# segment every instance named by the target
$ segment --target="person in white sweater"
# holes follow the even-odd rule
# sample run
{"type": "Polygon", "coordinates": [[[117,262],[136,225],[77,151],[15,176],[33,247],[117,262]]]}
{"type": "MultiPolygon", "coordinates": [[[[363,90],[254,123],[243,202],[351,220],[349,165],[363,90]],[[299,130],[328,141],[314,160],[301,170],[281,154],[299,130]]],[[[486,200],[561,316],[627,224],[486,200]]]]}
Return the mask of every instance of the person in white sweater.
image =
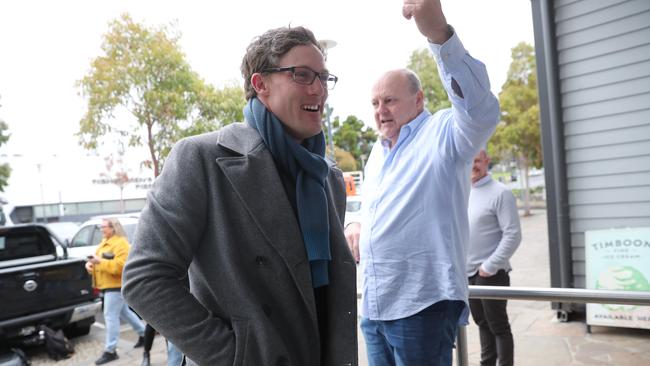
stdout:
{"type": "MultiPolygon", "coordinates": [[[[509,260],[521,242],[521,230],[515,198],[510,190],[501,183],[492,179],[488,172],[489,158],[485,151],[481,150],[474,159],[471,176],[472,186],[469,197],[468,212],[470,233],[467,257],[466,271],[470,285],[500,286],[510,286],[509,272],[512,269],[509,260]]],[[[470,309],[473,318],[479,329],[481,348],[481,365],[514,365],[514,344],[506,309],[507,300],[497,300],[469,299],[470,309]]]]}

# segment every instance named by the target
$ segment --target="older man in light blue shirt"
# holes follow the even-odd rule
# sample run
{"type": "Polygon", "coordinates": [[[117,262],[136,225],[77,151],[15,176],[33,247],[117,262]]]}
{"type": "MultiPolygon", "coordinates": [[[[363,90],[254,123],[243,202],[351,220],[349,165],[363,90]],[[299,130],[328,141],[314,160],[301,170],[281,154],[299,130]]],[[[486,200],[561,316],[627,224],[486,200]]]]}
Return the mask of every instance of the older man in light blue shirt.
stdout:
{"type": "Polygon", "coordinates": [[[372,98],[377,126],[382,138],[373,148],[365,169],[361,224],[350,224],[345,231],[348,242],[356,258],[360,257],[363,280],[362,326],[370,365],[451,365],[451,354],[458,324],[466,324],[468,317],[468,292],[465,264],[468,233],[467,203],[470,186],[469,174],[473,157],[487,141],[498,121],[498,101],[491,92],[487,73],[483,64],[470,56],[451,27],[447,25],[439,0],[404,1],[403,13],[408,18],[413,17],[422,34],[428,38],[430,48],[438,64],[441,78],[453,107],[432,114],[424,108],[424,96],[417,76],[409,70],[393,70],[381,77],[373,89],[372,98]]]}

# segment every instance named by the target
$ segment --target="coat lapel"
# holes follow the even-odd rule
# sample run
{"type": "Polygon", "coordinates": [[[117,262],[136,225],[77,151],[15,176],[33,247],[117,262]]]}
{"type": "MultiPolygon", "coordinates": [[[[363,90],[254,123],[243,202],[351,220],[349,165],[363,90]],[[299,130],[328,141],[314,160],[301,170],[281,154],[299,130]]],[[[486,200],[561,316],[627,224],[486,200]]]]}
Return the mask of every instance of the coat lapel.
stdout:
{"type": "MultiPolygon", "coordinates": [[[[259,143],[249,152],[239,156],[218,158],[216,161],[238,195],[254,221],[268,242],[284,260],[310,312],[314,326],[317,321],[315,310],[315,302],[311,279],[310,269],[298,223],[279,176],[272,157],[257,134],[259,143]]],[[[236,148],[225,141],[219,141],[220,147],[237,152],[236,148]]]]}

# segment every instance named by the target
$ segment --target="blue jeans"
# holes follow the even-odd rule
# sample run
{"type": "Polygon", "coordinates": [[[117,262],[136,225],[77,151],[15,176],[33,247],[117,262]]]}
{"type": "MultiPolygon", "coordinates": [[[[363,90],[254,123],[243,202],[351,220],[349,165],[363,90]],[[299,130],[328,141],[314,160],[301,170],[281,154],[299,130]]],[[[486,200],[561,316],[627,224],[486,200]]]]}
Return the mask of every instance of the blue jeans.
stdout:
{"type": "Polygon", "coordinates": [[[167,342],[167,365],[170,366],[180,366],[182,361],[183,355],[179,349],[172,343],[168,341],[167,342]]]}
{"type": "Polygon", "coordinates": [[[406,318],[388,321],[372,320],[362,317],[361,328],[365,339],[368,356],[369,366],[452,366],[452,356],[458,325],[459,318],[464,308],[464,301],[440,301],[416,314],[406,318]]]}
{"type": "Polygon", "coordinates": [[[120,290],[116,291],[104,291],[104,316],[106,327],[106,332],[105,351],[110,352],[115,352],[119,338],[120,328],[120,319],[126,320],[139,335],[143,337],[145,325],[131,309],[125,303],[120,290]]]}

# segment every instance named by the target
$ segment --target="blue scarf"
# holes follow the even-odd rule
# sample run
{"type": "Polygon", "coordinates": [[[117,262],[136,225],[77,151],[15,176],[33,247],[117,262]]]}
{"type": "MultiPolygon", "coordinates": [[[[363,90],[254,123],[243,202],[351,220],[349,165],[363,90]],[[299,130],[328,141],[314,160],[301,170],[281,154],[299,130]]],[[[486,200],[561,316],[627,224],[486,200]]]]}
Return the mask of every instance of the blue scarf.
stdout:
{"type": "Polygon", "coordinates": [[[325,180],[329,172],[329,167],[324,158],[325,150],[325,141],[323,132],[309,138],[304,141],[303,145],[299,144],[285,132],[281,121],[272,113],[256,98],[251,98],[243,110],[246,121],[250,126],[258,131],[274,159],[275,163],[295,182],[296,192],[296,208],[303,239],[311,269],[312,286],[316,288],[329,284],[328,264],[331,259],[329,237],[329,228],[327,198],[325,191],[325,180]]]}

